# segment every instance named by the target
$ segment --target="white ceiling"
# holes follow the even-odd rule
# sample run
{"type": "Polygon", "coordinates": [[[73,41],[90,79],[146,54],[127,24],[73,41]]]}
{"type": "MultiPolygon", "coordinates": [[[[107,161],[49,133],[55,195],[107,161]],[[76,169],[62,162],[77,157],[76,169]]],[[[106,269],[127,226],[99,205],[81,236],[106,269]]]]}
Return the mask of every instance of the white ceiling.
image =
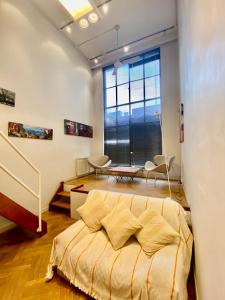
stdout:
{"type": "MultiPolygon", "coordinates": [[[[67,33],[65,29],[63,30],[67,36],[83,53],[88,59],[91,59],[109,51],[116,48],[116,34],[115,30],[112,30],[106,34],[94,39],[93,38],[112,28],[117,24],[120,24],[119,39],[119,46],[125,45],[149,35],[176,25],[176,0],[113,0],[108,3],[108,12],[106,15],[100,8],[103,18],[95,24],[91,24],[88,29],[81,29],[75,22],[71,26],[71,33],[67,33]],[[90,39],[93,39],[89,42],[85,42],[90,39]]],[[[35,4],[50,20],[55,26],[59,29],[72,20],[71,16],[68,13],[57,0],[32,0],[35,4]]],[[[103,0],[94,0],[96,1],[97,5],[105,1],[103,0]]]]}

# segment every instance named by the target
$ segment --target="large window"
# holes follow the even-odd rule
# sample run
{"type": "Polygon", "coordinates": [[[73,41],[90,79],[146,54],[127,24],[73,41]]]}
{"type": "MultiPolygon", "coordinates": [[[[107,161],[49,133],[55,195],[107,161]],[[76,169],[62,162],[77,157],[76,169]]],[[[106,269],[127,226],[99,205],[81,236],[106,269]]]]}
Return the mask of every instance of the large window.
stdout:
{"type": "Polygon", "coordinates": [[[158,49],[140,56],[137,62],[130,64],[124,64],[117,70],[117,74],[113,75],[113,66],[106,67],[104,70],[104,89],[105,103],[104,107],[105,113],[104,143],[105,147],[105,152],[115,164],[129,165],[134,160],[135,164],[142,165],[148,160],[152,160],[153,156],[162,152],[161,133],[159,120],[155,113],[161,111],[160,88],[160,50],[158,49]],[[133,152],[133,159],[131,156],[130,152],[133,152]]]}

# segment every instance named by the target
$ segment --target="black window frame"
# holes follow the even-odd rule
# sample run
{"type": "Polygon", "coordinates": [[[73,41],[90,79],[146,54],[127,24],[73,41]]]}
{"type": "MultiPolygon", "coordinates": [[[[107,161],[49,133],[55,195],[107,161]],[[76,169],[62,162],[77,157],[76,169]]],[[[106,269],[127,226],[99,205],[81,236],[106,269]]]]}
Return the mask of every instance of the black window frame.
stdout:
{"type": "MultiPolygon", "coordinates": [[[[150,122],[146,122],[146,103],[149,101],[160,100],[160,111],[161,109],[161,100],[162,96],[161,89],[161,63],[160,48],[156,48],[156,49],[149,51],[139,55],[142,59],[138,62],[132,64],[128,64],[129,68],[128,77],[128,82],[118,84],[118,79],[116,75],[115,81],[115,85],[108,87],[106,85],[106,71],[112,69],[114,65],[110,65],[103,68],[103,86],[104,108],[104,149],[105,153],[110,155],[107,151],[107,146],[105,142],[106,133],[106,129],[110,127],[112,129],[116,129],[116,134],[118,138],[118,129],[120,128],[129,126],[129,136],[130,140],[129,145],[129,153],[134,152],[132,143],[131,138],[132,134],[131,133],[132,128],[131,115],[131,108],[132,104],[137,104],[143,103],[144,115],[144,121],[143,123],[145,127],[150,122]],[[159,83],[160,87],[159,92],[159,97],[149,98],[146,99],[146,79],[151,78],[155,78],[159,76],[159,83]],[[143,99],[136,101],[131,101],[131,83],[139,81],[141,80],[143,81],[143,99]],[[118,124],[118,119],[117,108],[121,107],[129,105],[129,121],[127,125],[118,124]],[[118,87],[127,84],[128,84],[129,94],[129,103],[118,104],[118,87]],[[159,73],[151,76],[145,76],[145,64],[154,60],[159,60],[159,73]],[[116,121],[115,125],[111,126],[106,125],[106,109],[116,109],[116,121]],[[143,67],[143,78],[139,79],[131,80],[130,69],[141,64],[143,67]],[[116,105],[108,106],[106,104],[106,94],[108,89],[115,88],[116,100],[116,105]]],[[[133,161],[130,154],[128,160],[124,163],[118,163],[119,160],[113,161],[115,165],[131,165],[133,161]]],[[[160,137],[159,153],[154,154],[162,154],[162,143],[161,128],[159,133],[160,137]]],[[[150,160],[154,157],[145,157],[145,161],[150,160]]],[[[159,121],[156,116],[156,121],[160,127],[159,121]]],[[[140,163],[142,164],[137,164],[143,166],[144,162],[140,163]]]]}

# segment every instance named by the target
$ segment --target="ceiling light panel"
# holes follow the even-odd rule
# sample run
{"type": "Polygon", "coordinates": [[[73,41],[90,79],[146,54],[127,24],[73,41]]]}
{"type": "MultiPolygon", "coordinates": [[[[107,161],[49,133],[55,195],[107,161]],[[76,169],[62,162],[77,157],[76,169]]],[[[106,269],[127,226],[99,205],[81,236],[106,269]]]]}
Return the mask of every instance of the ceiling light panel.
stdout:
{"type": "Polygon", "coordinates": [[[97,22],[99,18],[97,14],[94,12],[93,12],[89,14],[88,19],[91,23],[96,23],[97,22]]]}
{"type": "Polygon", "coordinates": [[[71,14],[75,21],[76,20],[80,19],[83,16],[87,14],[92,11],[93,11],[93,7],[89,1],[87,0],[59,0],[59,1],[67,11],[71,14]]]}
{"type": "Polygon", "coordinates": [[[81,20],[80,18],[79,25],[82,29],[84,29],[88,28],[89,24],[87,20],[88,19],[83,18],[81,20]]]}

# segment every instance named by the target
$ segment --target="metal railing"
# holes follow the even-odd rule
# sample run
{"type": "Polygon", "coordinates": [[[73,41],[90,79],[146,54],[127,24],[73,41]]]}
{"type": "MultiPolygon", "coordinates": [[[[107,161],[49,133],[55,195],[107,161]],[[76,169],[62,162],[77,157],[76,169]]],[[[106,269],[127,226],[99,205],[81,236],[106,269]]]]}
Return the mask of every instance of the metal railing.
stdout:
{"type": "Polygon", "coordinates": [[[38,193],[35,192],[22,181],[15,175],[9,170],[1,163],[0,164],[0,168],[3,170],[11,177],[38,200],[38,225],[37,232],[41,232],[42,230],[42,218],[41,199],[41,192],[42,188],[41,177],[41,173],[38,168],[34,166],[28,158],[14,145],[4,133],[0,130],[0,135],[7,144],[11,146],[11,147],[15,152],[19,154],[19,155],[38,175],[38,193]]]}

